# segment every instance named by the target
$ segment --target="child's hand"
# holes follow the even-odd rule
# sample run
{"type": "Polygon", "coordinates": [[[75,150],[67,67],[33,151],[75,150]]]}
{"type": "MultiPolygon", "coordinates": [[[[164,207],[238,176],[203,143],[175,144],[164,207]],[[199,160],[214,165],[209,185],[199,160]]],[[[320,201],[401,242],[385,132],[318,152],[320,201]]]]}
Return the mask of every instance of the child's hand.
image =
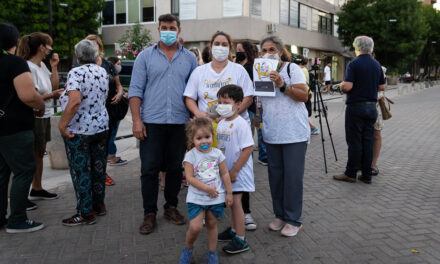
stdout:
{"type": "Polygon", "coordinates": [[[231,177],[231,182],[235,182],[237,178],[238,174],[238,171],[234,170],[236,169],[232,169],[229,171],[230,179],[231,177]]]}
{"type": "Polygon", "coordinates": [[[225,203],[227,207],[231,207],[233,203],[233,195],[230,193],[229,192],[226,196],[225,201],[225,203]]]}
{"type": "Polygon", "coordinates": [[[207,191],[206,191],[211,198],[216,198],[218,196],[218,192],[216,188],[212,186],[208,187],[207,191]]]}

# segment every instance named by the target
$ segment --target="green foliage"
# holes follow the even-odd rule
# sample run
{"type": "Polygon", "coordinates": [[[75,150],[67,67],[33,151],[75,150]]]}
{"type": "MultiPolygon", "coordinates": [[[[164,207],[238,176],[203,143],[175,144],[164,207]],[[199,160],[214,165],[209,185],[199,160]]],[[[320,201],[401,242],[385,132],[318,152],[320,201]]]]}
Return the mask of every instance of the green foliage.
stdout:
{"type": "Polygon", "coordinates": [[[121,50],[115,50],[116,55],[121,55],[125,59],[133,59],[145,48],[151,45],[151,39],[152,41],[151,33],[147,28],[142,29],[141,23],[138,22],[125,31],[125,32],[121,38],[118,42],[120,44],[121,50]]]}
{"type": "MultiPolygon", "coordinates": [[[[37,31],[49,33],[49,13],[48,0],[11,0],[9,1],[0,1],[0,21],[8,22],[14,24],[18,29],[22,35],[37,31]]],[[[73,52],[75,44],[89,34],[96,34],[101,24],[101,20],[98,15],[103,9],[105,5],[105,0],[71,0],[71,20],[72,36],[71,43],[73,52]]],[[[62,56],[68,56],[68,45],[69,41],[68,34],[68,8],[59,5],[62,3],[68,3],[68,0],[52,0],[52,35],[54,42],[53,46],[54,50],[62,56]]]]}
{"type": "Polygon", "coordinates": [[[375,51],[377,59],[382,62],[385,66],[394,68],[414,63],[418,58],[424,48],[428,34],[430,34],[428,25],[424,16],[422,4],[414,0],[353,0],[346,3],[338,14],[339,18],[337,23],[339,27],[338,29],[339,37],[346,46],[352,47],[352,43],[355,37],[359,35],[366,35],[372,37],[375,43],[375,51]],[[396,19],[396,22],[390,22],[389,19],[396,19]]]}
{"type": "Polygon", "coordinates": [[[430,73],[433,68],[440,64],[440,13],[436,10],[428,6],[423,6],[423,14],[428,25],[428,33],[420,59],[419,64],[425,69],[425,73],[430,73]]]}

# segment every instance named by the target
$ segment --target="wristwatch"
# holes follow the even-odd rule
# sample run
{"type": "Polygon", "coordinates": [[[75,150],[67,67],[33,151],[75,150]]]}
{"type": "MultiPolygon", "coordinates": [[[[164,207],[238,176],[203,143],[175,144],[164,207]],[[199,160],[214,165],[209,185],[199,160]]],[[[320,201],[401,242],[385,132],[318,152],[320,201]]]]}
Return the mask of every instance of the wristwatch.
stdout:
{"type": "Polygon", "coordinates": [[[286,83],[284,82],[283,86],[282,86],[279,88],[282,93],[284,93],[287,87],[286,88],[286,83]]]}

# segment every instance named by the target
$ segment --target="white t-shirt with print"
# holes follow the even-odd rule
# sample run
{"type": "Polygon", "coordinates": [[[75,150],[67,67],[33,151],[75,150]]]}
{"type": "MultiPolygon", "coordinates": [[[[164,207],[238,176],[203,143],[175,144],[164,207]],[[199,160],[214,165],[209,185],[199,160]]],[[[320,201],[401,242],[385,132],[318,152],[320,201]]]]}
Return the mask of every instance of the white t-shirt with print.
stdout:
{"type": "Polygon", "coordinates": [[[331,81],[331,68],[329,66],[325,66],[324,71],[325,75],[325,79],[323,80],[327,81],[331,81]]]}
{"type": "MultiPolygon", "coordinates": [[[[218,147],[224,154],[226,158],[226,163],[229,171],[234,166],[241,154],[243,149],[254,145],[254,142],[249,124],[241,116],[237,116],[234,120],[228,121],[224,119],[220,121],[217,127],[217,139],[218,147]]],[[[248,160],[239,172],[237,177],[236,182],[232,183],[232,191],[235,192],[239,191],[250,192],[254,192],[255,190],[252,155],[248,160]]]]}
{"type": "MultiPolygon", "coordinates": [[[[310,137],[310,127],[308,121],[308,113],[304,103],[292,99],[287,95],[283,93],[277,88],[275,97],[260,97],[262,103],[263,111],[262,120],[263,118],[263,138],[266,143],[273,144],[285,144],[309,141],[310,137]]],[[[300,67],[292,62],[290,65],[290,80],[287,71],[287,62],[279,73],[288,86],[295,84],[306,84],[306,79],[300,67]]]]}
{"type": "Polygon", "coordinates": [[[189,186],[186,201],[188,203],[192,203],[200,205],[212,205],[224,203],[226,194],[225,188],[221,176],[219,167],[220,163],[224,161],[225,157],[219,149],[212,148],[210,152],[206,153],[200,151],[195,148],[193,148],[186,153],[183,163],[187,162],[193,165],[194,171],[194,177],[198,180],[208,185],[213,186],[216,188],[219,195],[215,198],[211,198],[206,191],[199,190],[191,185],[189,186]]]}
{"type": "MultiPolygon", "coordinates": [[[[245,97],[254,95],[254,91],[253,84],[247,72],[242,65],[229,61],[228,63],[221,73],[216,73],[213,69],[210,63],[205,64],[198,67],[192,72],[184,92],[184,96],[191,98],[198,102],[198,107],[200,111],[207,112],[209,107],[213,104],[217,103],[217,94],[220,88],[229,84],[234,84],[242,87],[243,91],[245,97]]],[[[248,112],[244,111],[241,115],[244,119],[250,123],[248,112]]]]}
{"type": "Polygon", "coordinates": [[[93,135],[108,130],[109,117],[105,105],[109,87],[107,74],[105,69],[95,64],[86,64],[72,69],[68,73],[66,84],[66,88],[60,97],[60,101],[63,112],[64,111],[69,99],[68,92],[73,90],[81,92],[81,103],[76,114],[68,125],[68,129],[72,134],[93,135]]]}
{"type": "MultiPolygon", "coordinates": [[[[43,62],[41,62],[41,67],[37,65],[30,61],[27,61],[29,67],[31,72],[34,85],[36,89],[40,95],[45,95],[51,93],[52,89],[52,84],[50,79],[52,73],[51,73],[43,62]]],[[[51,115],[52,99],[46,99],[45,102],[45,112],[43,116],[41,117],[35,117],[38,118],[49,118],[51,115]]]]}

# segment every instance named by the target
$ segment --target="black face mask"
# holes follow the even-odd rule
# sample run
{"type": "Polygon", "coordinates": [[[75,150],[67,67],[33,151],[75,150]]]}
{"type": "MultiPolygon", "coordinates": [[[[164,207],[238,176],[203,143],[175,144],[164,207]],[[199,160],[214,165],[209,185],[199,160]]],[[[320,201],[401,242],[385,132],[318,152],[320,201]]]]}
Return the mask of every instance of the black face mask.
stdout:
{"type": "Polygon", "coordinates": [[[245,60],[246,58],[246,56],[244,52],[236,52],[236,62],[239,63],[245,60]]]}
{"type": "Polygon", "coordinates": [[[50,60],[52,58],[53,54],[53,49],[50,49],[48,54],[47,54],[45,58],[46,60],[50,60]]]}

